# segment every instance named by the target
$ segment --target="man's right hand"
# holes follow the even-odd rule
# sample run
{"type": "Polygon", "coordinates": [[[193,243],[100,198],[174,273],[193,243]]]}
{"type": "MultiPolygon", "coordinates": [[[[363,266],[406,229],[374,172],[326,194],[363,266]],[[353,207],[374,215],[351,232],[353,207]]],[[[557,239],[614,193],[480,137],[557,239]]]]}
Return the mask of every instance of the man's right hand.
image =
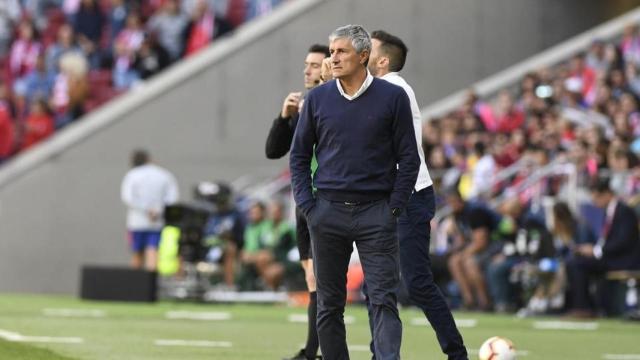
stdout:
{"type": "Polygon", "coordinates": [[[285,98],[282,109],[281,114],[281,118],[289,118],[296,114],[298,111],[299,104],[302,98],[302,92],[292,92],[285,98]]]}
{"type": "Polygon", "coordinates": [[[333,78],[331,67],[331,59],[332,58],[328,57],[323,60],[321,67],[321,73],[320,78],[323,83],[332,80],[333,78]]]}

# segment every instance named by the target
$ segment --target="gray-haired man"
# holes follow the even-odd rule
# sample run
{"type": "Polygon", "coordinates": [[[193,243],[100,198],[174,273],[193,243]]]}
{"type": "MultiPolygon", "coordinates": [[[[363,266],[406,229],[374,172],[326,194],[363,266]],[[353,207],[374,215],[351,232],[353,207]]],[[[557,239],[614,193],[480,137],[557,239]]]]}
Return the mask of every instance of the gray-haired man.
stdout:
{"type": "Polygon", "coordinates": [[[348,25],[337,29],[330,35],[331,71],[334,79],[312,90],[307,96],[295,134],[290,159],[295,201],[308,220],[312,239],[318,298],[318,332],[323,355],[326,359],[337,360],[349,359],[343,315],[346,299],[346,272],[354,240],[357,245],[369,292],[376,360],[399,359],[402,329],[396,304],[396,292],[399,282],[398,238],[396,233],[397,219],[407,204],[417,177],[420,163],[416,145],[409,100],[403,88],[373,77],[366,68],[371,49],[371,39],[363,27],[356,25],[348,25]],[[313,181],[317,189],[317,198],[313,197],[310,164],[314,146],[318,165],[313,181]]]}

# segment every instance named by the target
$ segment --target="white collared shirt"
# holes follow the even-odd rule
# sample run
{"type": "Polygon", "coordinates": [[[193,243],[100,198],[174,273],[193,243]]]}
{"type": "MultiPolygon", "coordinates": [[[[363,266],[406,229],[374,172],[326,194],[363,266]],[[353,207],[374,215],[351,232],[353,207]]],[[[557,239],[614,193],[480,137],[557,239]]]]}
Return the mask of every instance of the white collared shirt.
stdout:
{"type": "Polygon", "coordinates": [[[367,71],[367,75],[365,80],[361,86],[355,94],[351,96],[345,93],[345,92],[340,83],[340,79],[336,79],[336,82],[338,90],[343,97],[350,101],[354,100],[360,96],[366,91],[373,81],[373,77],[369,71],[368,69],[367,71]]]}
{"type": "Polygon", "coordinates": [[[413,90],[409,84],[396,72],[389,72],[380,78],[383,79],[395,85],[402,87],[409,97],[413,120],[413,124],[415,132],[416,142],[420,159],[420,166],[415,189],[416,192],[428,187],[432,185],[433,183],[426,164],[424,152],[422,145],[422,116],[413,90]]]}
{"type": "Polygon", "coordinates": [[[603,256],[603,250],[608,234],[611,230],[613,219],[618,202],[618,198],[613,198],[609,203],[606,209],[605,216],[605,222],[603,225],[603,229],[602,233],[593,248],[593,254],[596,259],[601,259],[603,256]]]}

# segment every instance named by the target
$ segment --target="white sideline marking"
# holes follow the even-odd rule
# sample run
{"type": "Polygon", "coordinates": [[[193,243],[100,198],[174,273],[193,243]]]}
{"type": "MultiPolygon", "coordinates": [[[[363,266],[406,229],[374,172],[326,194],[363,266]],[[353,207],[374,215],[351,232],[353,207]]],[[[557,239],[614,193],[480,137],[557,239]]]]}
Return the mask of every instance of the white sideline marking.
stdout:
{"type": "Polygon", "coordinates": [[[352,345],[348,346],[349,351],[358,352],[369,352],[370,350],[370,349],[369,345],[352,345]]]}
{"type": "MultiPolygon", "coordinates": [[[[476,327],[478,323],[478,319],[455,319],[456,326],[460,328],[472,328],[476,327]]],[[[422,317],[415,317],[417,318],[412,318],[410,321],[411,325],[418,326],[431,326],[431,325],[426,318],[422,317]]]]}
{"type": "Polygon", "coordinates": [[[557,321],[537,321],[533,323],[533,329],[544,330],[573,330],[594,331],[598,329],[599,325],[597,322],[579,322],[557,321]]]}
{"type": "Polygon", "coordinates": [[[177,320],[178,319],[198,320],[209,321],[214,321],[227,320],[231,319],[231,314],[227,312],[201,312],[179,311],[170,311],[165,314],[167,319],[177,320]]]}
{"type": "Polygon", "coordinates": [[[158,339],[154,341],[156,346],[174,346],[197,347],[221,347],[228,348],[232,347],[232,343],[227,341],[215,341],[193,340],[167,339],[158,339]]]}
{"type": "Polygon", "coordinates": [[[99,318],[106,317],[106,313],[102,310],[88,309],[75,309],[53,308],[46,308],[42,310],[42,311],[45,316],[60,317],[90,317],[99,318]]]}
{"type": "Polygon", "coordinates": [[[602,358],[608,360],[640,360],[640,354],[603,354],[602,358]]]}
{"type": "MultiPolygon", "coordinates": [[[[528,356],[530,353],[530,351],[526,350],[516,350],[516,355],[519,356],[528,356]]],[[[476,355],[479,353],[479,349],[467,349],[468,354],[472,355],[476,355]]]]}
{"type": "Polygon", "coordinates": [[[5,330],[0,329],[0,338],[13,342],[31,342],[54,343],[58,343],[77,344],[85,342],[82,338],[74,337],[56,337],[34,336],[24,336],[18,333],[12,332],[5,330]]]}
{"type": "Polygon", "coordinates": [[[290,314],[288,317],[288,321],[294,323],[307,323],[308,321],[308,315],[306,314],[290,314]]]}

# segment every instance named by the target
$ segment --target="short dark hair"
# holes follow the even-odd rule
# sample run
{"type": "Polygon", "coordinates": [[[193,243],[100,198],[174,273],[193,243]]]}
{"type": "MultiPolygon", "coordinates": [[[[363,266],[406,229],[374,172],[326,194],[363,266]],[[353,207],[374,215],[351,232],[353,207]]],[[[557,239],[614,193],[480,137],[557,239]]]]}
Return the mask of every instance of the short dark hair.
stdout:
{"type": "Polygon", "coordinates": [[[408,51],[407,47],[401,39],[382,30],[377,30],[371,33],[371,38],[381,42],[381,50],[389,59],[389,71],[393,72],[397,72],[402,70],[405,64],[408,51]]]}
{"type": "Polygon", "coordinates": [[[481,155],[485,155],[486,153],[486,148],[485,144],[481,141],[477,141],[474,145],[474,150],[477,154],[481,155]]]}
{"type": "Polygon", "coordinates": [[[330,51],[328,46],[320,44],[314,44],[309,48],[308,52],[311,53],[322,53],[326,56],[324,57],[329,57],[330,55],[330,51]]]}
{"type": "Polygon", "coordinates": [[[146,150],[142,149],[137,149],[133,151],[131,158],[132,166],[136,167],[144,165],[149,162],[150,158],[149,154],[146,150]]]}
{"type": "Polygon", "coordinates": [[[589,188],[591,192],[600,193],[598,194],[609,193],[613,193],[613,191],[610,186],[610,178],[607,176],[598,176],[589,184],[589,188]]]}

